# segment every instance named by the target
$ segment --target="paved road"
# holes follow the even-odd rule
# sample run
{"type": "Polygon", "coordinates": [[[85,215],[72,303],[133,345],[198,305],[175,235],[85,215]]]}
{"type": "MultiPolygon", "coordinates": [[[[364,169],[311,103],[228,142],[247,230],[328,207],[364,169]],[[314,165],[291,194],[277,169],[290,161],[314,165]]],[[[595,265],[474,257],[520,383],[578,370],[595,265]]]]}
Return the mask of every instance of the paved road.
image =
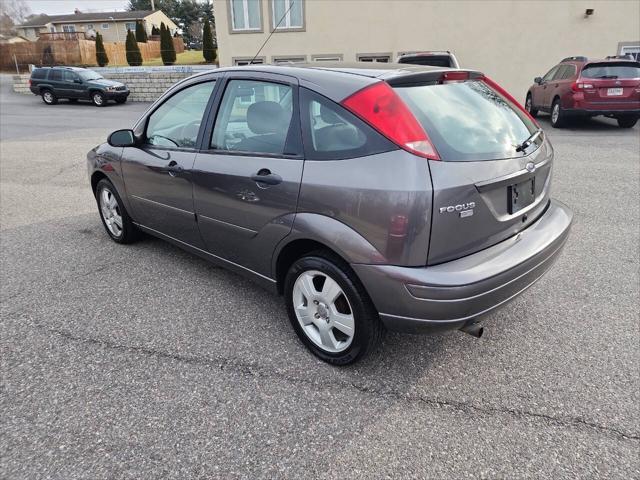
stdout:
{"type": "Polygon", "coordinates": [[[349,368],[333,369],[308,354],[291,332],[280,300],[241,278],[153,238],[124,248],[111,242],[104,233],[87,184],[83,155],[112,129],[129,126],[146,106],[135,103],[101,109],[77,105],[43,106],[38,98],[13,95],[2,85],[0,126],[1,334],[2,373],[0,442],[2,479],[223,478],[640,478],[640,411],[638,292],[640,129],[621,131],[608,120],[588,122],[566,131],[548,129],[556,149],[554,196],[575,208],[575,226],[565,252],[553,270],[523,296],[486,319],[486,335],[480,340],[455,332],[434,336],[388,335],[379,351],[365,362],[349,368]]]}

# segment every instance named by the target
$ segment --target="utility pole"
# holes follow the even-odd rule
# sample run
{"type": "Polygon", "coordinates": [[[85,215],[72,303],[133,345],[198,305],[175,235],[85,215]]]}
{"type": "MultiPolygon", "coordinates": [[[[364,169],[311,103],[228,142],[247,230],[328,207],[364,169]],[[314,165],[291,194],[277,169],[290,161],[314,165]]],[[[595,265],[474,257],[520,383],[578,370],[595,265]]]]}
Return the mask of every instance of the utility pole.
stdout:
{"type": "Polygon", "coordinates": [[[151,10],[154,11],[155,11],[155,4],[154,0],[151,0],[151,10]]]}

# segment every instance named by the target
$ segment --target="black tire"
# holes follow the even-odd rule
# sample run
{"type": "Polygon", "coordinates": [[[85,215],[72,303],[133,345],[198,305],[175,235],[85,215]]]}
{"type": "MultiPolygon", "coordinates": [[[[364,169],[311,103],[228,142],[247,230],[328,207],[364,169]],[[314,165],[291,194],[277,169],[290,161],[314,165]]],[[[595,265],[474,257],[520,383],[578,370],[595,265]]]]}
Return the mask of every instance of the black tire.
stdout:
{"type": "Polygon", "coordinates": [[[105,230],[112,240],[121,244],[128,244],[138,240],[140,236],[140,232],[137,227],[133,224],[132,220],[125,208],[120,196],[112,183],[108,180],[104,178],[97,183],[95,195],[99,213],[105,230]],[[106,189],[111,193],[117,202],[117,210],[122,220],[122,228],[119,235],[114,234],[110,229],[106,222],[101,206],[101,198],[102,192],[106,189]]]}
{"type": "Polygon", "coordinates": [[[532,95],[528,92],[525,103],[525,108],[533,118],[537,117],[538,113],[538,109],[534,108],[532,101],[532,95]]]}
{"type": "Polygon", "coordinates": [[[620,128],[631,128],[635,126],[638,121],[638,117],[619,117],[616,119],[620,128]]]}
{"type": "Polygon", "coordinates": [[[94,105],[100,107],[105,107],[107,103],[107,99],[103,93],[98,91],[96,91],[91,93],[91,99],[94,105]]]}
{"type": "Polygon", "coordinates": [[[58,103],[58,99],[54,92],[49,89],[45,89],[41,91],[41,95],[44,103],[48,105],[54,105],[58,103]]]}
{"type": "Polygon", "coordinates": [[[127,99],[126,96],[125,98],[118,98],[115,100],[117,104],[122,104],[126,103],[127,99]]]}
{"type": "Polygon", "coordinates": [[[562,107],[560,101],[557,97],[552,103],[551,112],[551,123],[552,127],[557,128],[562,128],[566,125],[567,121],[566,117],[566,113],[562,107]],[[557,115],[554,115],[554,112],[557,108],[557,115]]]}
{"type": "Polygon", "coordinates": [[[368,294],[351,268],[340,258],[328,252],[322,251],[315,251],[295,261],[289,269],[285,278],[284,291],[285,302],[290,322],[299,338],[312,353],[325,362],[335,365],[345,365],[353,363],[363,358],[374,349],[380,342],[384,331],[384,327],[374,306],[368,294]],[[328,276],[336,282],[341,289],[347,301],[346,307],[350,309],[354,319],[354,332],[350,345],[344,350],[337,353],[330,352],[320,347],[310,339],[303,329],[296,315],[293,297],[294,284],[301,274],[310,270],[318,271],[328,276]]]}

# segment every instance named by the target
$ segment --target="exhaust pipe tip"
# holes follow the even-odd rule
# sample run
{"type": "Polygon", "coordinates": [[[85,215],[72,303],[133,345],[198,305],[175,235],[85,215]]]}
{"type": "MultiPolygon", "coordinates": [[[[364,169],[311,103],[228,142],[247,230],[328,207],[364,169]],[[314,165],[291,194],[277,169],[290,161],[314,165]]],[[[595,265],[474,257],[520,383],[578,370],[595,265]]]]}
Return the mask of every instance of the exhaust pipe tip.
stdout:
{"type": "Polygon", "coordinates": [[[463,326],[463,327],[459,329],[463,332],[478,338],[482,337],[482,336],[484,332],[484,327],[479,323],[470,323],[470,324],[463,326]]]}

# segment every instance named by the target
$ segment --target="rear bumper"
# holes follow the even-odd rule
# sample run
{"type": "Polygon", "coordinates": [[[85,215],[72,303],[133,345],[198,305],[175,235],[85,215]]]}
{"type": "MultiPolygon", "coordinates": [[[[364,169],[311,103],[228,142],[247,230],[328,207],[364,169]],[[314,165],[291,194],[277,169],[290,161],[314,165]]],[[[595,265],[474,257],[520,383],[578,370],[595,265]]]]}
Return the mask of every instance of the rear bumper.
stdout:
{"type": "Polygon", "coordinates": [[[640,117],[640,108],[626,108],[623,107],[615,109],[567,109],[563,111],[567,114],[574,116],[595,116],[599,115],[612,116],[631,116],[640,117]]]}
{"type": "Polygon", "coordinates": [[[533,284],[549,269],[559,254],[569,234],[573,214],[566,205],[552,200],[547,210],[536,222],[514,237],[477,253],[449,262],[434,266],[417,268],[382,265],[352,265],[371,297],[385,326],[391,330],[415,333],[457,329],[509,301],[533,284]]]}

